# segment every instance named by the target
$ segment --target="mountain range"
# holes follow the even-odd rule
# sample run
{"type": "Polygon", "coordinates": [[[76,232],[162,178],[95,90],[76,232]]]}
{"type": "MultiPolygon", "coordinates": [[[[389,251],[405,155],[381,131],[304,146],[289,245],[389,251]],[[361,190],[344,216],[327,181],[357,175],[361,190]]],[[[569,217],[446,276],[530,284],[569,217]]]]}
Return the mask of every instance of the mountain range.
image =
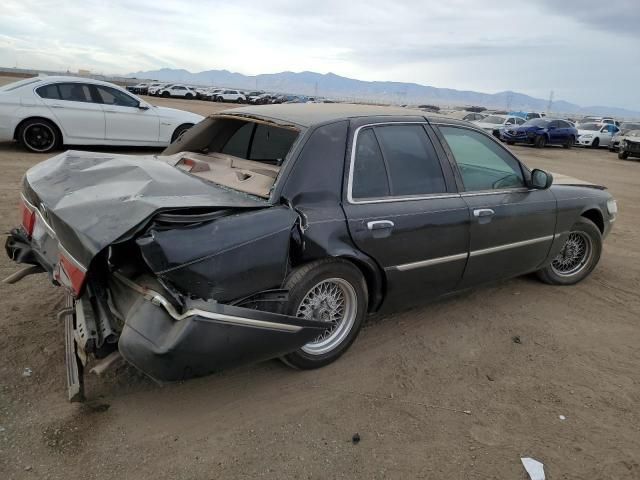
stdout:
{"type": "MultiPolygon", "coordinates": [[[[231,88],[256,90],[331,98],[346,101],[359,101],[401,104],[433,104],[441,106],[463,106],[478,105],[490,108],[530,111],[547,111],[548,100],[536,98],[518,92],[506,91],[492,94],[435,87],[413,83],[382,81],[364,81],[340,76],[333,73],[322,74],[315,72],[284,72],[249,76],[225,70],[211,70],[194,73],[183,69],[162,68],[158,70],[134,72],[126,76],[130,78],[147,79],[168,82],[178,82],[199,85],[212,85],[231,88]]],[[[555,100],[552,105],[553,113],[611,115],[618,117],[640,117],[640,112],[617,107],[595,106],[581,106],[561,100],[555,100]]]]}

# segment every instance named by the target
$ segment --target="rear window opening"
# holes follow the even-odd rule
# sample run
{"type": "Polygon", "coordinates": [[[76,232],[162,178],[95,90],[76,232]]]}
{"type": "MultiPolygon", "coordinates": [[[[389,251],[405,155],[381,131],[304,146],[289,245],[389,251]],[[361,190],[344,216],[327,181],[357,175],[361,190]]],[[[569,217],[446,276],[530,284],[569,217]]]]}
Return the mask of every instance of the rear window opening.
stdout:
{"type": "Polygon", "coordinates": [[[247,120],[221,116],[208,118],[196,126],[182,139],[169,146],[163,154],[171,156],[174,166],[199,177],[217,184],[264,198],[268,198],[281,168],[300,133],[297,128],[260,121],[247,120]]]}

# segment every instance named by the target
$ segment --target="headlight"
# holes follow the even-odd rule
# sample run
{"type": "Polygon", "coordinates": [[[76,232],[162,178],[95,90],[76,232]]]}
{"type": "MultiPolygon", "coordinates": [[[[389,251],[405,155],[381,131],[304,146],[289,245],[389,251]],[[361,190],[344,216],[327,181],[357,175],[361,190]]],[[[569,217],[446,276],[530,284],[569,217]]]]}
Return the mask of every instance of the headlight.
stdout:
{"type": "Polygon", "coordinates": [[[585,139],[589,138],[593,138],[593,135],[591,134],[585,134],[587,135],[582,135],[582,138],[586,138],[585,139]]]}
{"type": "Polygon", "coordinates": [[[614,199],[609,199],[607,202],[607,208],[608,212],[610,215],[614,215],[618,213],[617,201],[614,199]]]}

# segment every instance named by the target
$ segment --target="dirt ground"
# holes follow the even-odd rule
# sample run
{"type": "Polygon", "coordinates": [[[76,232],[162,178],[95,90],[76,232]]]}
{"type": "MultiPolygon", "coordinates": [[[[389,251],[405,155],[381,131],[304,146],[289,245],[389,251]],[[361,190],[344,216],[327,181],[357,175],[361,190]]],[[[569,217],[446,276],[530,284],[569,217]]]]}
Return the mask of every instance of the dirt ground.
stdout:
{"type": "MultiPolygon", "coordinates": [[[[160,479],[341,478],[526,479],[519,457],[530,456],[544,463],[548,479],[640,479],[640,324],[640,162],[622,161],[605,150],[513,147],[515,152],[529,165],[605,184],[619,201],[620,214],[612,234],[607,238],[600,264],[588,280],[574,287],[550,287],[526,276],[399,314],[371,318],[348,353],[335,363],[317,371],[295,371],[273,361],[161,388],[128,366],[104,379],[88,379],[88,404],[69,404],[66,399],[63,330],[55,315],[61,307],[61,292],[49,284],[43,275],[32,276],[14,286],[0,284],[0,479],[160,479]]],[[[20,178],[29,167],[46,158],[0,144],[0,230],[4,232],[17,223],[20,178]]],[[[219,105],[197,101],[151,100],[203,113],[215,110],[219,105]]],[[[0,278],[10,275],[17,267],[0,254],[0,278]]]]}

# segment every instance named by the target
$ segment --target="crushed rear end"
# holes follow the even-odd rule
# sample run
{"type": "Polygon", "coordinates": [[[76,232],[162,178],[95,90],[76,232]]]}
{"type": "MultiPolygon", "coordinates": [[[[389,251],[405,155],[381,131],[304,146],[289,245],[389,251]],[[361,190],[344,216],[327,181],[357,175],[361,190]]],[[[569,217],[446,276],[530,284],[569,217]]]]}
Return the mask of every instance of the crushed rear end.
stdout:
{"type": "Polygon", "coordinates": [[[61,314],[65,319],[69,399],[83,399],[83,371],[91,366],[99,373],[121,357],[157,381],[178,381],[215,372],[225,368],[281,356],[298,349],[324,332],[325,324],[278,314],[288,294],[280,288],[288,271],[290,252],[300,237],[300,219],[296,211],[285,205],[272,205],[262,199],[203,181],[169,162],[151,158],[67,152],[34,167],[25,176],[21,201],[21,225],[11,231],[6,243],[7,255],[15,261],[29,267],[7,279],[12,284],[27,274],[45,271],[53,283],[66,288],[67,304],[61,314]]]}

